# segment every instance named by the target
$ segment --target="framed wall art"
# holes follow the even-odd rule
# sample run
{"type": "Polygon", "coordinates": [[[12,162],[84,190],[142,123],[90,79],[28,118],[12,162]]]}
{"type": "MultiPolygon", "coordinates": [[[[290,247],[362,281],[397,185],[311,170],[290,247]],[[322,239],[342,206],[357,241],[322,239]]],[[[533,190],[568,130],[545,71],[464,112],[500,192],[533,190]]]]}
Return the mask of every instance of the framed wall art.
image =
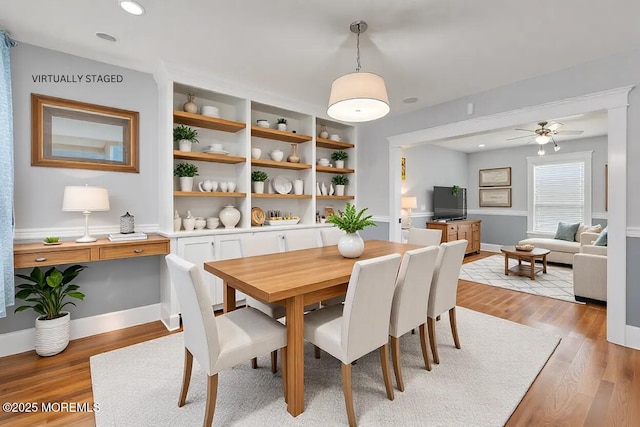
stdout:
{"type": "Polygon", "coordinates": [[[479,187],[498,187],[511,186],[511,167],[502,167],[504,168],[481,169],[479,171],[479,187]]]}
{"type": "Polygon", "coordinates": [[[501,188],[497,189],[479,189],[479,207],[511,207],[511,188],[501,188]]]}

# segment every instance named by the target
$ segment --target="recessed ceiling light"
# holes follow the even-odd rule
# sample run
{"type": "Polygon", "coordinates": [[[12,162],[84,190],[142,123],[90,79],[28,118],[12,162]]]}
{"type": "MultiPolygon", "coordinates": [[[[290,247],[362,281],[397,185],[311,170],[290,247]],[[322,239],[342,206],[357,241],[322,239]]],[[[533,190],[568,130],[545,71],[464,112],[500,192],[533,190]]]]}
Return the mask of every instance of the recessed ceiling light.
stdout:
{"type": "Polygon", "coordinates": [[[408,104],[417,102],[418,98],[414,97],[410,97],[403,99],[403,103],[407,103],[408,104]]]}
{"type": "Polygon", "coordinates": [[[145,13],[145,10],[142,5],[135,1],[129,0],[120,0],[119,3],[121,8],[127,12],[133,15],[139,16],[145,13]]]}
{"type": "Polygon", "coordinates": [[[112,42],[116,42],[118,40],[114,36],[107,33],[101,32],[96,32],[96,36],[102,39],[112,42]]]}
{"type": "Polygon", "coordinates": [[[481,148],[485,147],[485,144],[480,144],[477,146],[481,148]]]}

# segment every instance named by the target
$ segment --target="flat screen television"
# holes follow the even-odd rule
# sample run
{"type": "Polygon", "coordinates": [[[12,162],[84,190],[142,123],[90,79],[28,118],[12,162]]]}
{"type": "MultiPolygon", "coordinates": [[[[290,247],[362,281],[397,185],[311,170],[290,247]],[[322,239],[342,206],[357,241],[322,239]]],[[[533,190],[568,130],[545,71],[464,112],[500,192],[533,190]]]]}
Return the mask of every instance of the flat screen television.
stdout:
{"type": "Polygon", "coordinates": [[[434,220],[443,220],[466,219],[467,215],[467,209],[466,188],[459,188],[457,194],[453,195],[453,187],[448,187],[434,186],[433,191],[433,198],[434,220]]]}

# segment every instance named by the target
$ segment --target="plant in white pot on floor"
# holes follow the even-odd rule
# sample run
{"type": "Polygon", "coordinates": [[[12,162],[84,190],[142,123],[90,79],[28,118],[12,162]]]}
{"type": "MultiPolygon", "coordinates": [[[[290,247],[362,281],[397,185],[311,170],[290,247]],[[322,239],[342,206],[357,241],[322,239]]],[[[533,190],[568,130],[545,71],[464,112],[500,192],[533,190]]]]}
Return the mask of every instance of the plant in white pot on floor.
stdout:
{"type": "Polygon", "coordinates": [[[191,128],[183,125],[179,125],[173,129],[173,136],[174,142],[178,142],[179,151],[184,151],[188,152],[192,151],[192,143],[198,143],[197,134],[198,136],[197,130],[191,128]]]}
{"type": "Polygon", "coordinates": [[[377,224],[371,220],[371,215],[365,215],[368,208],[365,208],[357,212],[356,207],[347,202],[344,212],[339,211],[338,215],[333,214],[326,220],[347,233],[338,240],[338,250],[343,257],[348,258],[357,258],[364,252],[364,242],[358,232],[369,226],[376,226],[377,224]]]}
{"type": "Polygon", "coordinates": [[[70,333],[70,313],[62,309],[67,305],[76,305],[70,301],[65,301],[68,297],[83,300],[85,295],[78,291],[79,286],[71,283],[86,266],[78,265],[73,265],[62,271],[58,270],[55,266],[43,273],[39,267],[35,267],[29,276],[18,274],[16,276],[29,282],[16,286],[19,290],[15,297],[33,305],[23,305],[16,308],[15,312],[23,311],[31,308],[40,315],[36,320],[35,350],[39,356],[51,356],[61,352],[68,346],[70,333]]]}
{"type": "Polygon", "coordinates": [[[264,186],[265,182],[268,178],[268,176],[265,172],[261,171],[253,171],[251,174],[251,178],[253,183],[253,187],[254,193],[259,194],[264,194],[264,186]]]}
{"type": "Polygon", "coordinates": [[[336,151],[331,154],[332,161],[333,160],[334,160],[336,169],[337,168],[344,168],[345,166],[345,161],[348,157],[348,153],[344,151],[340,150],[341,151],[336,151]]]}
{"type": "Polygon", "coordinates": [[[178,176],[180,181],[180,187],[181,191],[186,192],[191,192],[193,188],[193,183],[194,177],[198,175],[198,168],[194,164],[188,163],[180,163],[175,166],[174,172],[174,176],[178,176]]]}
{"type": "Polygon", "coordinates": [[[345,192],[345,186],[349,184],[349,178],[344,175],[336,175],[332,178],[332,182],[336,187],[336,196],[344,196],[345,192]]]}

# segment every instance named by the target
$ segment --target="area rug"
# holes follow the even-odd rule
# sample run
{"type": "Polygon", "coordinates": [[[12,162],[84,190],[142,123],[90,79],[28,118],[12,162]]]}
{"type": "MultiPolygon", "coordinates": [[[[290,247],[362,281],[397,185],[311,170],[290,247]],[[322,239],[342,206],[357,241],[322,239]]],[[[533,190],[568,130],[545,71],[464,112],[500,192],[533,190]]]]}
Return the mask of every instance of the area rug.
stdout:
{"type": "MultiPolygon", "coordinates": [[[[458,325],[462,349],[455,349],[446,315],[436,324],[441,364],[434,365],[431,372],[424,370],[418,335],[408,334],[401,339],[401,353],[405,386],[405,392],[395,391],[395,401],[387,400],[380,367],[379,351],[358,360],[352,371],[353,395],[356,415],[359,426],[497,426],[504,425],[558,344],[561,339],[533,328],[458,307],[458,325]]],[[[179,333],[91,357],[90,361],[94,399],[101,411],[95,413],[97,426],[197,426],[202,424],[206,391],[204,371],[194,362],[191,384],[186,405],[181,408],[177,406],[183,363],[183,336],[179,333]]],[[[340,362],[323,352],[320,360],[313,358],[313,347],[307,343],[305,347],[305,412],[294,419],[288,414],[282,395],[280,371],[272,375],[268,355],[259,359],[259,369],[253,370],[247,362],[220,373],[214,426],[336,426],[348,424],[342,393],[340,362]]]]}
{"type": "MultiPolygon", "coordinates": [[[[528,277],[511,275],[507,276],[504,273],[504,255],[494,255],[469,263],[463,264],[459,278],[465,280],[543,296],[559,299],[576,303],[573,291],[573,270],[568,267],[548,263],[547,274],[538,273],[534,281],[528,277]]],[[[508,262],[510,267],[516,266],[517,261],[512,259],[508,262]]]]}

